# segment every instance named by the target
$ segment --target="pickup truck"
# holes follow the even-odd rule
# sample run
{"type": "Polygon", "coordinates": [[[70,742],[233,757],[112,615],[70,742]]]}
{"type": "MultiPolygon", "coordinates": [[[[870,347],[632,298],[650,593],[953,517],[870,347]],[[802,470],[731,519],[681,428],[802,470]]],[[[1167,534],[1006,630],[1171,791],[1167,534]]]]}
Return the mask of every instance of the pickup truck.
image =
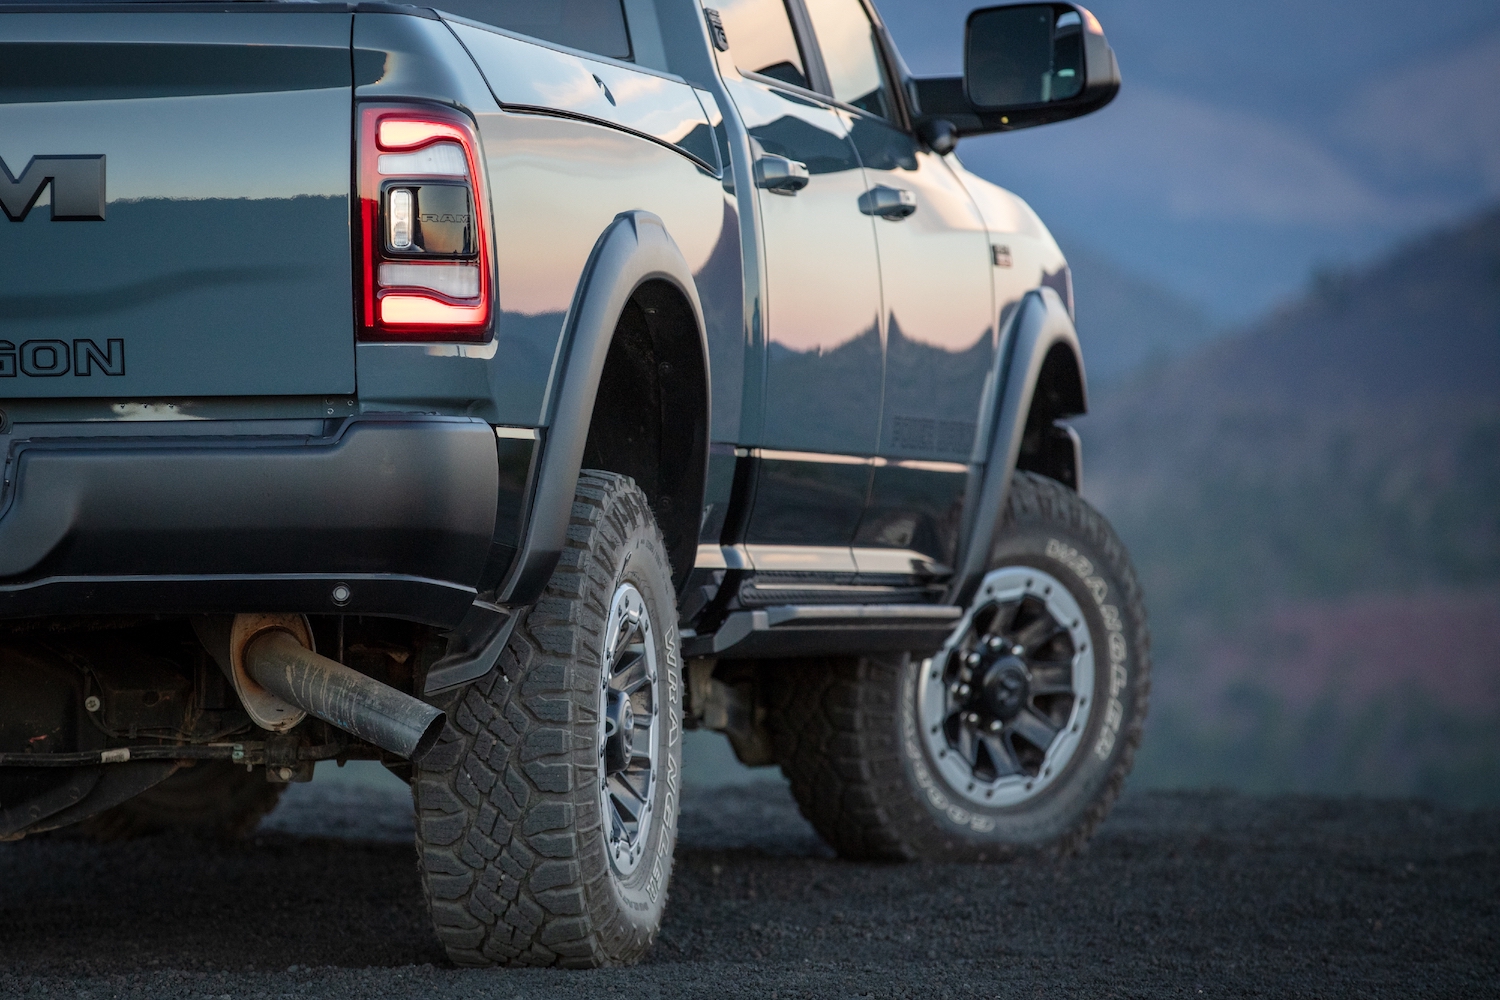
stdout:
{"type": "Polygon", "coordinates": [[[638,960],[661,926],[676,839],[684,729],[722,731],[745,764],[781,766],[806,817],[845,858],[991,860],[1076,850],[1103,818],[1130,768],[1146,708],[1149,656],[1143,600],[1124,547],[1082,498],[1080,438],[1063,421],[1087,409],[1070,274],[1055,241],[1023,200],[967,172],[953,150],[962,138],[1062,121],[1104,107],[1119,90],[1119,68],[1095,15],[1071,2],[1004,4],[969,15],[962,78],[913,78],[871,4],[854,0],[445,0],[438,9],[385,2],[25,2],[0,7],[0,835],[6,841],[75,824],[103,838],[173,830],[228,836],[248,829],[321,760],[377,759],[412,785],[419,866],[437,934],[456,964],[597,966],[638,960]]]}

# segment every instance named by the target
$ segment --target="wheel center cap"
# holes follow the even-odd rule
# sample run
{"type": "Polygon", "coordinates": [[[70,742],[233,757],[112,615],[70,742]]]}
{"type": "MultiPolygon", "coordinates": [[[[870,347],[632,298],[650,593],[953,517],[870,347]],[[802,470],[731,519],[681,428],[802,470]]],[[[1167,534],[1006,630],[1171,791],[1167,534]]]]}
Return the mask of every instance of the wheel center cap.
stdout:
{"type": "Polygon", "coordinates": [[[986,672],[981,685],[985,703],[992,714],[1003,721],[1008,721],[1018,715],[1027,702],[1029,695],[1029,674],[1023,662],[1014,656],[1007,656],[993,663],[986,672]]]}
{"type": "Polygon", "coordinates": [[[610,690],[606,710],[604,763],[606,775],[612,775],[624,770],[628,767],[634,724],[633,708],[629,697],[620,692],[610,690]]]}

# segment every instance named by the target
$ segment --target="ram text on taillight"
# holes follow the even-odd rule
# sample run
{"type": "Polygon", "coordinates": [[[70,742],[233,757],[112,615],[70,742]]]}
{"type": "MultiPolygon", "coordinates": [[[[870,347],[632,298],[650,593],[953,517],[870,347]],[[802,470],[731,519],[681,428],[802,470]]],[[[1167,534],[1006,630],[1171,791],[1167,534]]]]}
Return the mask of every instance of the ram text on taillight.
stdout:
{"type": "Polygon", "coordinates": [[[472,121],[457,112],[437,107],[385,105],[360,108],[359,193],[360,339],[368,341],[440,341],[485,342],[490,336],[493,299],[485,183],[480,169],[479,145],[472,121]]]}

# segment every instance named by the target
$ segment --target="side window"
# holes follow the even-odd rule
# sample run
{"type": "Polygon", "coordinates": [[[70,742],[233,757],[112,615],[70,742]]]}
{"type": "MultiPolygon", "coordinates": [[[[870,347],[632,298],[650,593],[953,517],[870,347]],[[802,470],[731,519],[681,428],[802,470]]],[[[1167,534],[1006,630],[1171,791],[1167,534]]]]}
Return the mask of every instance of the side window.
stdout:
{"type": "Polygon", "coordinates": [[[436,8],[476,21],[569,47],[622,60],[631,60],[633,56],[622,0],[489,0],[434,0],[436,8]]]}
{"type": "Polygon", "coordinates": [[[810,88],[804,60],[798,44],[784,0],[719,0],[718,8],[736,65],[741,71],[751,72],[804,88],[810,88]]]}
{"type": "Polygon", "coordinates": [[[873,26],[859,0],[805,0],[806,5],[835,99],[887,119],[894,119],[892,103],[873,26]]]}

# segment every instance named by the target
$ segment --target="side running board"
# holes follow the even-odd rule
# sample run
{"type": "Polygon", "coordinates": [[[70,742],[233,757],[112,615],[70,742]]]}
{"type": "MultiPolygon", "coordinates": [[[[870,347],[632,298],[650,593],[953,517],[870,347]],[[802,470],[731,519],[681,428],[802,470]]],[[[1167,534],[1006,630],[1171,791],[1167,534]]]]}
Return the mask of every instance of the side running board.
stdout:
{"type": "Polygon", "coordinates": [[[901,652],[923,655],[939,650],[964,612],[960,607],[923,604],[919,605],[785,605],[730,613],[717,631],[704,635],[683,635],[683,656],[690,657],[744,658],[901,652]]]}

